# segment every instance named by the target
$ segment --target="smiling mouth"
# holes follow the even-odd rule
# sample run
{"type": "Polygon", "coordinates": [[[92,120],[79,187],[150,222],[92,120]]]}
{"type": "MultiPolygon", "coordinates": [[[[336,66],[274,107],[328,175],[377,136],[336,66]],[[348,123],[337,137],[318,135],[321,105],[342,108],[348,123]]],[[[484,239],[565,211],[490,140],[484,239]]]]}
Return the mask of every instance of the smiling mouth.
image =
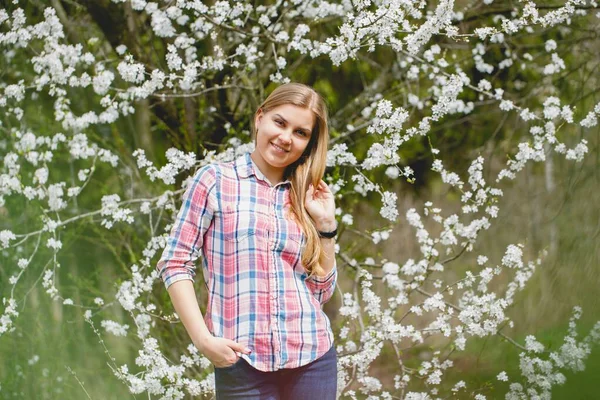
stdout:
{"type": "Polygon", "coordinates": [[[273,143],[270,144],[277,150],[281,152],[282,152],[286,153],[290,151],[288,150],[286,150],[278,146],[273,143]]]}

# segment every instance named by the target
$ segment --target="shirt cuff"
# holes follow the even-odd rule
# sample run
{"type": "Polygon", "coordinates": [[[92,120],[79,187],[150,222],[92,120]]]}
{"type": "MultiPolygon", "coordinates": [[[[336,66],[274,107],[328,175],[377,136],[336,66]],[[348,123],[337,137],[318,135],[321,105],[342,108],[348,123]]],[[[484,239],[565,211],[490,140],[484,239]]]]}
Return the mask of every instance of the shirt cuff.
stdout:
{"type": "Polygon", "coordinates": [[[321,277],[316,275],[312,275],[309,279],[316,283],[321,284],[325,284],[332,280],[335,275],[337,271],[337,267],[335,264],[334,266],[330,272],[325,276],[321,277]]]}
{"type": "Polygon", "coordinates": [[[194,283],[194,280],[191,274],[187,274],[181,273],[179,274],[173,275],[165,279],[164,280],[165,288],[168,289],[173,283],[184,280],[190,280],[194,283]]]}

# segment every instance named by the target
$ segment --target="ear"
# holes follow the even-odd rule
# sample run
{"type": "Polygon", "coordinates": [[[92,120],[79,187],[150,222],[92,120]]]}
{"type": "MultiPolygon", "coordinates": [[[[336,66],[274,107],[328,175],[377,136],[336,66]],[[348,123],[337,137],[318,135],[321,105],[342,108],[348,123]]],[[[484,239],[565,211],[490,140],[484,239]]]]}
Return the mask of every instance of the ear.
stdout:
{"type": "Polygon", "coordinates": [[[263,110],[260,108],[259,108],[255,116],[255,121],[254,125],[257,130],[259,126],[262,119],[264,115],[263,110]]]}

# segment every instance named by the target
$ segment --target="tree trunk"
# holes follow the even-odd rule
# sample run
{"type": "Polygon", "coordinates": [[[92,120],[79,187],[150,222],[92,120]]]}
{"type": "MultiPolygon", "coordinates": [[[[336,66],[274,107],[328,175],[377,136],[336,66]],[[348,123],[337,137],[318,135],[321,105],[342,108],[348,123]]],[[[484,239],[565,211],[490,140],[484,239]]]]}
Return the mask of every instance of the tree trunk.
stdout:
{"type": "Polygon", "coordinates": [[[134,132],[134,138],[135,146],[144,150],[149,158],[154,156],[154,149],[153,140],[151,132],[151,122],[150,103],[148,99],[143,99],[136,103],[135,123],[134,132]]]}
{"type": "MultiPolygon", "coordinates": [[[[553,175],[554,167],[553,156],[551,147],[547,142],[544,147],[546,153],[545,172],[545,186],[548,200],[552,200],[554,195],[555,188],[555,184],[553,175]]],[[[558,231],[554,219],[549,219],[549,236],[550,234],[549,243],[549,255],[555,255],[557,250],[558,244],[558,231]]]]}

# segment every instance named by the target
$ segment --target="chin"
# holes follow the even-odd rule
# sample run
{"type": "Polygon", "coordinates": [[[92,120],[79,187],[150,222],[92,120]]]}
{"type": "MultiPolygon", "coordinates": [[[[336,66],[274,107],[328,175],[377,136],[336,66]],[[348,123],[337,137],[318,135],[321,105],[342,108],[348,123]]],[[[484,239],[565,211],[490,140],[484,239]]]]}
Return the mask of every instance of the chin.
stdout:
{"type": "Polygon", "coordinates": [[[277,168],[285,168],[291,164],[292,163],[284,162],[277,162],[273,161],[269,163],[272,165],[270,166],[277,168]]]}

